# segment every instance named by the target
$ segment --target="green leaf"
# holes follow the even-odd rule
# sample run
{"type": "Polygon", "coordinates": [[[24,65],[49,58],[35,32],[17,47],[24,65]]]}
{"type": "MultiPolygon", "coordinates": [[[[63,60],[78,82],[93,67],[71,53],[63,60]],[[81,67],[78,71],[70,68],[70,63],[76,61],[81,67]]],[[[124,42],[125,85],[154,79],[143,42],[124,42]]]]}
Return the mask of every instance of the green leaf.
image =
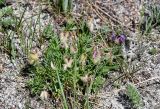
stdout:
{"type": "Polygon", "coordinates": [[[63,0],[63,11],[66,12],[67,12],[68,8],[68,0],[63,0]]]}
{"type": "Polygon", "coordinates": [[[48,27],[44,28],[43,33],[42,35],[44,35],[42,36],[48,39],[52,38],[53,35],[54,37],[53,28],[50,24],[48,25],[46,26],[48,27]]]}
{"type": "Polygon", "coordinates": [[[98,91],[101,86],[102,86],[105,81],[105,79],[101,76],[97,76],[94,80],[92,87],[92,91],[94,92],[98,91]]]}
{"type": "Polygon", "coordinates": [[[11,15],[13,13],[13,9],[10,7],[5,7],[1,9],[0,10],[0,18],[4,16],[5,15],[11,15]]]}
{"type": "Polygon", "coordinates": [[[4,0],[0,0],[0,5],[4,4],[4,0]]]}

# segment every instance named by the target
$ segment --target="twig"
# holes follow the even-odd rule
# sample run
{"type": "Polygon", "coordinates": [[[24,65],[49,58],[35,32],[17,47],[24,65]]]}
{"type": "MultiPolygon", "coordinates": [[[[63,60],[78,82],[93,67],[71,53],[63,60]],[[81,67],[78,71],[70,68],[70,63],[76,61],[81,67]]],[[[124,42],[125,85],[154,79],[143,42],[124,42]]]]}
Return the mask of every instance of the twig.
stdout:
{"type": "Polygon", "coordinates": [[[118,22],[118,18],[117,20],[114,15],[112,16],[111,16],[106,12],[100,8],[98,8],[100,7],[92,3],[93,7],[95,7],[95,9],[98,9],[100,11],[112,20],[112,21],[117,22],[117,23],[122,25],[122,24],[119,20],[118,22]]]}
{"type": "MultiPolygon", "coordinates": [[[[123,77],[129,74],[127,73],[125,73],[121,75],[114,80],[108,83],[105,87],[107,87],[111,85],[118,80],[123,77]]],[[[131,75],[137,72],[131,72],[133,73],[128,73],[131,75]]]]}
{"type": "Polygon", "coordinates": [[[95,102],[89,101],[90,103],[98,106],[98,107],[102,107],[104,106],[100,104],[95,102]]]}
{"type": "MultiPolygon", "coordinates": [[[[116,5],[121,3],[125,0],[120,0],[118,1],[113,3],[109,3],[105,1],[104,0],[103,4],[108,5],[116,5]]],[[[96,3],[98,3],[97,0],[96,3]]]]}
{"type": "Polygon", "coordinates": [[[148,82],[153,80],[158,79],[160,80],[160,76],[158,77],[153,77],[149,79],[142,81],[136,84],[133,85],[138,86],[140,85],[148,82]]]}
{"type": "Polygon", "coordinates": [[[132,28],[127,26],[127,25],[122,24],[119,20],[115,15],[112,15],[112,16],[108,14],[108,13],[103,10],[98,6],[92,3],[92,4],[94,8],[94,9],[98,9],[100,11],[108,17],[113,21],[124,27],[125,27],[132,31],[132,28]]]}
{"type": "Polygon", "coordinates": [[[106,18],[103,17],[99,12],[99,11],[94,8],[93,7],[93,6],[90,2],[89,4],[89,0],[87,3],[91,8],[92,6],[93,11],[98,15],[96,16],[99,16],[100,17],[102,21],[106,22],[106,18]]]}
{"type": "MultiPolygon", "coordinates": [[[[107,87],[111,85],[115,82],[123,77],[125,77],[127,75],[132,75],[136,73],[137,73],[138,69],[139,71],[140,69],[141,68],[137,69],[133,72],[129,73],[125,73],[121,75],[112,81],[111,81],[105,86],[107,87]]],[[[123,70],[123,72],[124,72],[124,71],[123,70]]]]}
{"type": "Polygon", "coordinates": [[[99,13],[100,12],[95,9],[92,10],[96,13],[98,14],[96,15],[100,17],[102,21],[106,22],[106,18],[105,18],[99,13]]]}

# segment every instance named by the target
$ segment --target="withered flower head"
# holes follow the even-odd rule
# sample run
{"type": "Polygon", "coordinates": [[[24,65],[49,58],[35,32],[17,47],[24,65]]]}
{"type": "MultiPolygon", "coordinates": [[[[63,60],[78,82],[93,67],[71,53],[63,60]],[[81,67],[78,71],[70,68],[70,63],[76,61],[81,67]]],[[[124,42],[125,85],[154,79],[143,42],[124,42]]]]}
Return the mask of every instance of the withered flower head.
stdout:
{"type": "Polygon", "coordinates": [[[70,46],[68,46],[68,42],[69,32],[68,31],[66,32],[61,32],[60,35],[60,40],[62,44],[63,44],[66,49],[70,46]]]}
{"type": "Polygon", "coordinates": [[[65,57],[64,56],[64,60],[65,64],[63,66],[65,71],[66,70],[68,69],[66,68],[71,68],[72,67],[73,59],[65,57]]]}
{"type": "Polygon", "coordinates": [[[86,63],[87,55],[83,53],[81,56],[80,61],[82,65],[85,65],[86,63]]]}
{"type": "Polygon", "coordinates": [[[77,53],[78,50],[77,50],[76,46],[70,46],[70,49],[71,53],[77,53]]]}
{"type": "Polygon", "coordinates": [[[28,57],[28,60],[29,64],[34,64],[37,60],[38,62],[39,58],[38,53],[30,53],[28,57]]]}
{"type": "Polygon", "coordinates": [[[81,77],[80,78],[82,82],[86,84],[91,82],[92,80],[92,76],[89,76],[87,73],[85,76],[81,77]]]}
{"type": "Polygon", "coordinates": [[[87,25],[91,33],[92,32],[94,31],[94,18],[92,17],[88,17],[88,20],[87,25]]]}
{"type": "Polygon", "coordinates": [[[99,47],[94,47],[93,54],[93,61],[94,63],[98,63],[101,59],[101,53],[99,49],[97,48],[99,47]]]}
{"type": "Polygon", "coordinates": [[[51,62],[51,68],[54,70],[56,70],[56,68],[52,61],[51,62]]]}

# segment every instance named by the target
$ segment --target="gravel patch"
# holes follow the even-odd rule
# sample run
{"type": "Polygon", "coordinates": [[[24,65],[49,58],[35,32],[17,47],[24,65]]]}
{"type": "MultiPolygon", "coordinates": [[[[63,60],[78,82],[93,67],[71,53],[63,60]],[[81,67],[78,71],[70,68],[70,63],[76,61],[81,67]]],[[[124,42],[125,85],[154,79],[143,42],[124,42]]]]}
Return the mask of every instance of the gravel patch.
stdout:
{"type": "Polygon", "coordinates": [[[44,102],[39,99],[40,98],[35,97],[33,98],[31,97],[29,92],[26,87],[26,83],[28,79],[21,76],[20,74],[20,70],[13,65],[9,58],[7,54],[2,54],[1,52],[0,59],[0,64],[4,65],[3,66],[2,72],[0,74],[0,109],[26,109],[27,107],[33,109],[46,109],[44,108],[50,109],[52,108],[51,105],[47,104],[47,102],[44,102]]]}
{"type": "MultiPolygon", "coordinates": [[[[3,50],[0,53],[0,104],[0,109],[24,109],[28,108],[33,109],[49,109],[53,108],[51,104],[51,102],[47,101],[44,102],[39,99],[41,98],[35,97],[31,97],[29,91],[26,87],[26,83],[29,79],[26,77],[21,76],[21,70],[25,65],[27,54],[22,47],[28,46],[29,44],[32,45],[29,52],[35,50],[39,51],[39,56],[42,56],[42,51],[47,47],[47,43],[45,41],[39,48],[39,41],[38,39],[40,35],[39,31],[43,31],[44,27],[49,24],[53,25],[51,19],[52,19],[48,13],[44,13],[38,14],[40,9],[38,8],[40,7],[35,1],[31,1],[29,2],[21,0],[22,1],[13,1],[9,4],[13,9],[13,15],[19,18],[21,17],[23,12],[25,12],[22,21],[23,21],[22,26],[22,30],[24,34],[21,34],[24,36],[23,43],[15,31],[11,30],[8,30],[8,33],[11,34],[10,38],[15,47],[15,51],[18,55],[18,58],[12,59],[11,60],[10,56],[4,53],[3,50]],[[31,31],[34,31],[35,34],[31,34],[31,31]],[[38,20],[38,18],[40,23],[38,24],[37,25],[38,20]]],[[[3,36],[3,35],[4,34],[0,35],[3,36]]]]}

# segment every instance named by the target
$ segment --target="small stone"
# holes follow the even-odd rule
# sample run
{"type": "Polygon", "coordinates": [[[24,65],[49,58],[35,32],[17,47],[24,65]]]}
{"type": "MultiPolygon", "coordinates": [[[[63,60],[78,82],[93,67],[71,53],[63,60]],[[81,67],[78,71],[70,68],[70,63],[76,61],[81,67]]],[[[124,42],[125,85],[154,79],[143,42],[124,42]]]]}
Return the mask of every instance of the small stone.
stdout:
{"type": "Polygon", "coordinates": [[[2,73],[3,69],[3,64],[0,64],[0,73],[2,73]]]}
{"type": "Polygon", "coordinates": [[[46,91],[42,91],[40,95],[40,98],[43,100],[48,100],[49,96],[49,93],[46,91]]]}

